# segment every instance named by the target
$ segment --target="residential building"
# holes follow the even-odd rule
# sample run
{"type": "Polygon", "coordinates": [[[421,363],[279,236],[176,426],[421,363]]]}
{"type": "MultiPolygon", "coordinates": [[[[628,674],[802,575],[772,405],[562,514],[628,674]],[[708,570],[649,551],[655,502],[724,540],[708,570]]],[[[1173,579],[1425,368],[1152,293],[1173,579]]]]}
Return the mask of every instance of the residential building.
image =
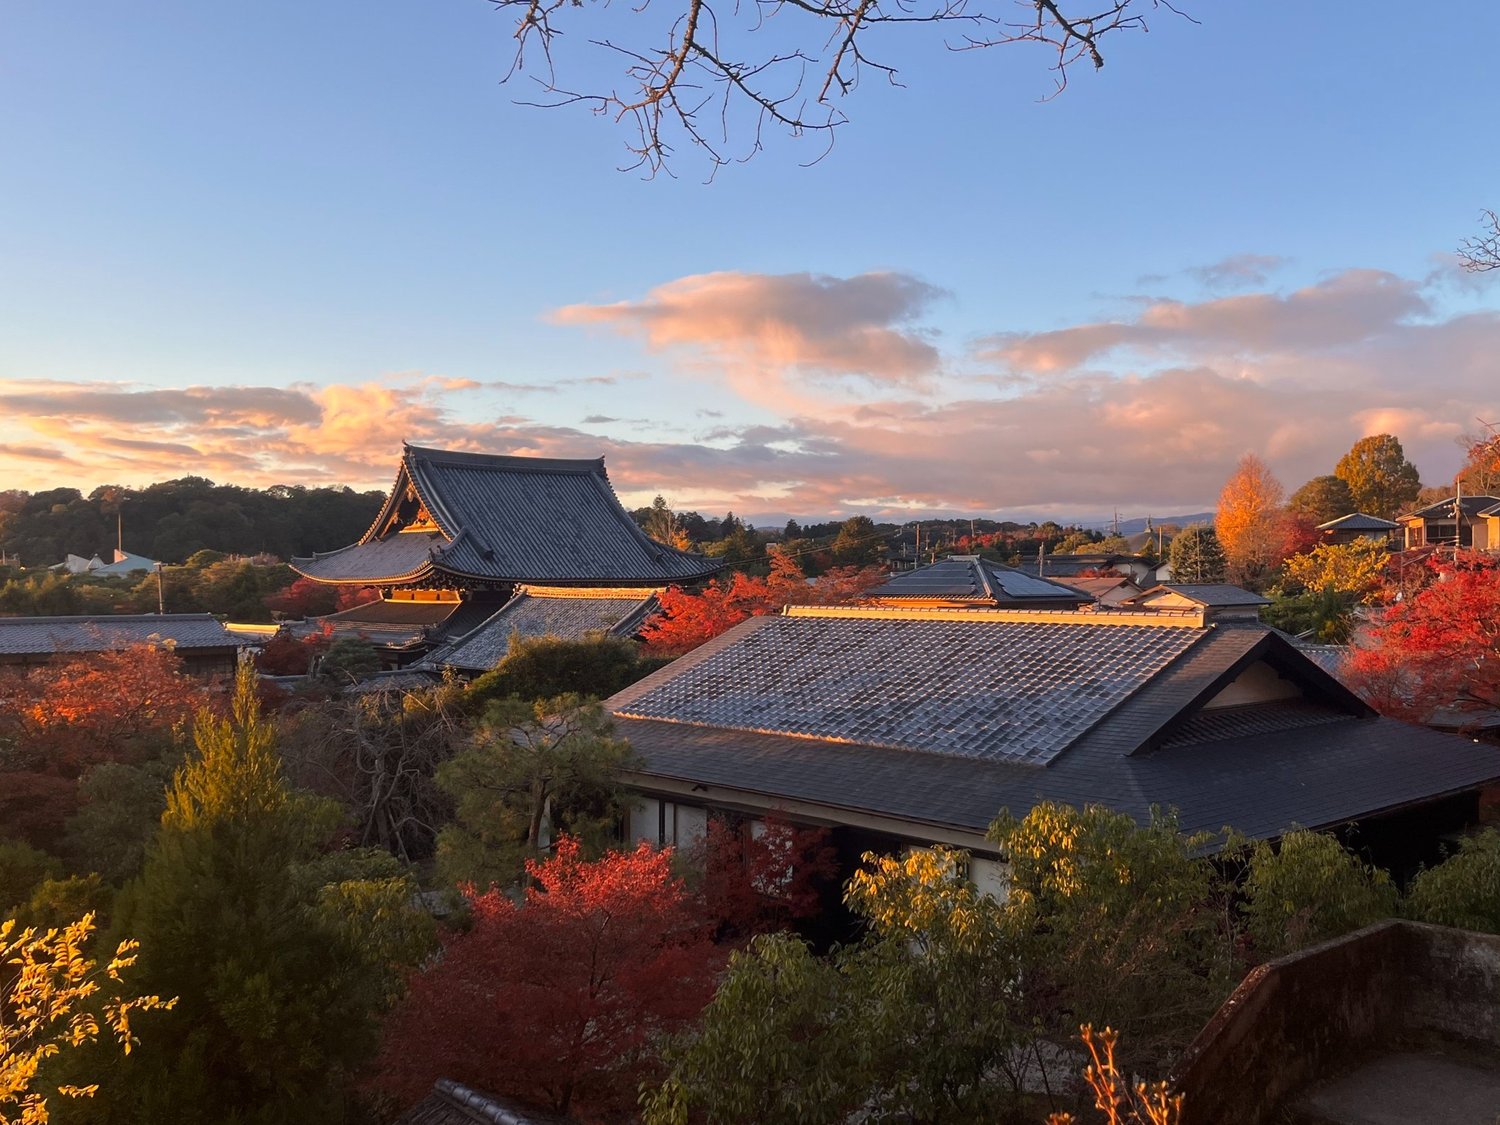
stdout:
{"type": "Polygon", "coordinates": [[[68,616],[0,618],[0,666],[27,667],[50,663],[60,658],[125,649],[139,644],[170,645],[182,660],[185,671],[202,675],[233,675],[237,664],[240,644],[211,614],[200,614],[68,616]]]}
{"type": "Polygon", "coordinates": [[[1362,539],[1373,539],[1393,546],[1397,543],[1400,527],[1398,523],[1362,513],[1354,512],[1317,525],[1320,543],[1343,545],[1362,539]]]}
{"type": "Polygon", "coordinates": [[[1201,610],[1208,619],[1219,620],[1234,619],[1252,621],[1258,620],[1259,608],[1271,604],[1267,598],[1238,586],[1226,583],[1202,584],[1176,583],[1162,583],[1125,598],[1120,603],[1122,607],[1146,610],[1201,610]]]}
{"type": "Polygon", "coordinates": [[[1441,546],[1487,550],[1500,550],[1500,497],[1476,495],[1453,497],[1398,517],[1405,548],[1409,549],[1426,546],[1441,546]]]}
{"type": "Polygon", "coordinates": [[[1022,571],[973,555],[954,555],[897,575],[868,594],[869,600],[880,605],[927,607],[1075,608],[1092,600],[1072,587],[1029,575],[1022,571]]]}

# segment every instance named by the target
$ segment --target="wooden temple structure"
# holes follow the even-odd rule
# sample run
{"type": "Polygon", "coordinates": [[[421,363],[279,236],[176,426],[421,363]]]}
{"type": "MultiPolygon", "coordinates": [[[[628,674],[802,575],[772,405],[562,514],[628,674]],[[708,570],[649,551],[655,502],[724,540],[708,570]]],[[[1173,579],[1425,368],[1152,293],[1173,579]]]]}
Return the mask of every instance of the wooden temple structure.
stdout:
{"type": "MultiPolygon", "coordinates": [[[[595,612],[551,613],[549,620],[593,622],[604,595],[614,604],[632,600],[645,604],[668,585],[692,586],[721,570],[721,561],[656,542],[643,532],[617,499],[601,459],[558,459],[439,450],[406,444],[392,489],[378,516],[358,542],[342,549],[290,561],[294,571],[321,584],[380,589],[381,600],[308,621],[304,627],[366,637],[395,665],[401,667],[486,629],[512,627],[516,613],[500,613],[533,590],[545,589],[553,607],[574,593],[581,607],[595,612]]],[[[503,654],[504,642],[489,646],[503,654]]]]}

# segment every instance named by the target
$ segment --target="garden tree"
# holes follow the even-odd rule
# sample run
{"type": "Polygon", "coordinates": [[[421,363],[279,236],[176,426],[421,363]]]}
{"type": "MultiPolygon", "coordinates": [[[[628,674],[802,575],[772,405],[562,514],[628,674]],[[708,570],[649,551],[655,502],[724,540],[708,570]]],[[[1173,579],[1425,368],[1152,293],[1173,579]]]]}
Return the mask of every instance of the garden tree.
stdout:
{"type": "Polygon", "coordinates": [[[334,612],[341,588],[318,582],[302,576],[286,587],[266,596],[263,604],[277,618],[301,619],[310,616],[323,616],[334,612]]]}
{"type": "Polygon", "coordinates": [[[659,667],[655,660],[642,660],[635,642],[601,633],[573,639],[548,636],[528,637],[512,634],[506,656],[491,670],[472,680],[464,696],[465,707],[478,711],[491,700],[512,697],[530,701],[572,694],[606,698],[659,667]]]}
{"type": "Polygon", "coordinates": [[[1176,535],[1171,542],[1169,557],[1173,581],[1179,583],[1219,583],[1225,581],[1226,564],[1224,550],[1213,528],[1200,524],[1188,527],[1176,535]]]}
{"type": "Polygon", "coordinates": [[[439,824],[449,815],[450,802],[437,786],[435,776],[438,766],[450,759],[468,732],[462,718],[457,685],[449,683],[424,691],[338,696],[319,705],[284,715],[280,722],[280,741],[289,779],[300,787],[337,800],[345,810],[354,841],[361,847],[378,847],[407,862],[431,857],[439,824]]]}
{"type": "Polygon", "coordinates": [[[138,759],[157,751],[209,698],[204,682],[183,672],[181,661],[168,645],[143,644],[112,652],[92,653],[33,669],[24,677],[0,678],[0,738],[12,737],[22,754],[37,760],[38,770],[74,779],[88,766],[105,761],[138,759]]]}
{"type": "Polygon", "coordinates": [[[1031,1029],[1015,1009],[1016,982],[1025,978],[1004,906],[980,892],[960,874],[960,853],[918,850],[901,857],[865,856],[868,867],[850,882],[846,900],[869,927],[863,940],[821,959],[792,935],[759,936],[734,957],[700,1023],[666,1049],[669,1075],[660,1088],[642,1096],[646,1125],[681,1125],[693,1119],[732,1125],[819,1125],[851,1119],[960,1123],[1000,1119],[1014,1096],[1014,1050],[1031,1029]]]}
{"type": "Polygon", "coordinates": [[[774,815],[757,822],[739,822],[716,816],[710,817],[705,835],[689,852],[690,866],[701,873],[699,893],[708,917],[716,923],[718,940],[786,929],[797,922],[816,916],[823,907],[825,890],[837,872],[836,850],[828,843],[828,829],[798,827],[774,815]]]}
{"type": "Polygon", "coordinates": [[[1489,933],[1500,933],[1500,831],[1489,828],[1460,841],[1458,851],[1436,866],[1418,873],[1408,888],[1404,906],[1407,915],[1420,921],[1489,933]]]}
{"type": "Polygon", "coordinates": [[[137,1042],[133,1021],[142,1013],[171,1009],[177,1001],[154,995],[126,996],[125,973],[135,964],[138,942],[120,940],[112,957],[102,965],[87,950],[95,928],[93,915],[86,914],[64,926],[42,930],[18,927],[14,919],[0,919],[0,1125],[45,1125],[58,1107],[57,1099],[93,1098],[100,1089],[98,1082],[54,1083],[43,1081],[51,1063],[64,1052],[103,1042],[113,1051],[129,1054],[137,1042]]]}
{"type": "Polygon", "coordinates": [[[423,931],[431,922],[410,905],[414,887],[385,853],[362,851],[327,854],[342,819],[334,803],[292,790],[283,776],[273,729],[256,707],[253,674],[242,668],[228,718],[201,711],[194,728],[196,751],[176,774],[141,876],[119,898],[116,926],[139,935],[144,947],[137,974],[142,989],[182,998],[127,1066],[109,1067],[114,1092],[97,1119],[104,1122],[168,1121],[200,1125],[222,1122],[229,1106],[238,1122],[265,1124],[339,1120],[349,1076],[377,1045],[376,1016],[390,1005],[403,973],[426,954],[423,931]]]}
{"type": "Polygon", "coordinates": [[[380,658],[373,645],[368,641],[358,637],[342,637],[332,641],[318,663],[318,676],[342,688],[360,682],[373,676],[380,671],[381,663],[380,658]]]}
{"type": "Polygon", "coordinates": [[[1315,526],[1331,521],[1355,511],[1354,497],[1347,482],[1336,475],[1326,475],[1313,478],[1292,493],[1287,502],[1287,509],[1293,515],[1315,526]]]}
{"type": "Polygon", "coordinates": [[[1291,556],[1285,566],[1287,579],[1311,591],[1331,590],[1366,604],[1376,601],[1385,584],[1387,566],[1390,560],[1390,552],[1384,540],[1360,538],[1344,544],[1321,543],[1308,553],[1291,556]]]}
{"type": "Polygon", "coordinates": [[[37,886],[46,880],[59,877],[62,873],[62,864],[57,858],[40,849],[19,841],[0,842],[0,917],[14,917],[15,908],[27,900],[37,886]]]}
{"type": "Polygon", "coordinates": [[[333,643],[331,629],[322,630],[299,637],[281,629],[256,652],[254,660],[257,671],[268,676],[309,676],[333,643]]]}
{"type": "Polygon", "coordinates": [[[1298,637],[1305,637],[1322,644],[1347,644],[1353,635],[1355,609],[1358,603],[1353,595],[1327,587],[1292,595],[1281,594],[1273,598],[1270,605],[1261,608],[1260,617],[1262,622],[1298,637]]]}
{"type": "Polygon", "coordinates": [[[1330,835],[1294,829],[1283,836],[1277,846],[1261,840],[1249,848],[1243,888],[1243,909],[1256,960],[1267,960],[1341,935],[1396,914],[1397,890],[1386,872],[1364,863],[1330,835]]]}
{"type": "MultiPolygon", "coordinates": [[[[1102,1115],[1104,1125],[1180,1125],[1186,1100],[1183,1094],[1173,1094],[1167,1081],[1148,1083],[1121,1072],[1116,1062],[1117,1032],[1108,1027],[1096,1034],[1090,1024],[1080,1027],[1080,1037],[1091,1060],[1084,1070],[1083,1078],[1094,1098],[1094,1107],[1102,1115]]],[[[1071,1113],[1057,1113],[1049,1116],[1047,1125],[1082,1125],[1071,1113]]]]}
{"type": "Polygon", "coordinates": [[[866,567],[877,563],[885,556],[886,546],[885,539],[868,516],[853,516],[843,522],[831,546],[834,562],[840,566],[866,567]]]}
{"type": "Polygon", "coordinates": [[[692,540],[680,525],[674,512],[668,505],[664,497],[658,494],[647,511],[643,524],[643,529],[650,538],[663,544],[685,550],[692,549],[692,540]]]}
{"type": "Polygon", "coordinates": [[[444,939],[443,956],[411,979],[408,994],[386,1024],[377,1082],[405,1104],[424,1096],[439,1076],[548,1105],[559,1112],[620,1113],[634,1102],[639,1081],[654,1075],[656,1037],[690,1026],[713,991],[713,976],[722,959],[706,932],[685,885],[672,874],[672,853],[643,844],[631,853],[609,852],[589,863],[579,842],[564,836],[551,858],[528,860],[529,885],[521,906],[495,888],[484,894],[469,892],[472,927],[444,939]]]}
{"type": "Polygon", "coordinates": [[[791,8],[767,3],[745,12],[699,0],[684,0],[663,18],[649,19],[639,12],[613,36],[579,26],[599,17],[564,1],[491,0],[497,8],[515,15],[517,54],[508,75],[525,74],[543,85],[542,105],[581,104],[628,125],[629,168],[644,167],[651,175],[667,168],[671,156],[683,146],[704,158],[712,170],[760,150],[765,129],[819,137],[827,144],[846,119],[841,104],[867,72],[894,81],[897,67],[873,53],[884,29],[900,27],[908,40],[925,37],[931,47],[941,44],[947,25],[960,26],[966,50],[1020,42],[1041,44],[1049,49],[1059,90],[1076,61],[1102,68],[1104,38],[1120,30],[1145,29],[1147,13],[1176,7],[1134,0],[1115,0],[1101,7],[1060,0],[996,2],[976,7],[949,0],[931,0],[918,6],[847,0],[815,0],[791,8]],[[612,63],[622,81],[585,77],[612,63]]]}
{"type": "Polygon", "coordinates": [[[1389,433],[1360,438],[1335,466],[1335,475],[1347,483],[1357,511],[1389,520],[1411,505],[1422,488],[1418,471],[1406,458],[1399,439],[1389,433]]]}
{"type": "Polygon", "coordinates": [[[1154,810],[1148,824],[1139,827],[1131,817],[1097,805],[1078,810],[1044,801],[1019,820],[1003,812],[988,834],[1011,865],[1007,910],[1018,931],[1028,1012],[1052,1043],[1068,1038],[1080,1022],[1110,1023],[1124,1034],[1135,1070],[1162,1072],[1218,1005],[1233,983],[1232,940],[1217,902],[1224,895],[1212,867],[1198,856],[1212,837],[1182,835],[1174,816],[1154,810]]]}
{"type": "Polygon", "coordinates": [[[1265,463],[1252,452],[1240,458],[1235,471],[1221,490],[1215,520],[1215,530],[1224,553],[1227,573],[1231,580],[1242,585],[1258,587],[1286,556],[1289,548],[1290,526],[1283,508],[1284,490],[1265,463]]]}
{"type": "Polygon", "coordinates": [[[1388,609],[1351,654],[1346,673],[1352,686],[1380,712],[1413,721],[1426,721],[1437,707],[1500,707],[1500,566],[1494,558],[1475,552],[1461,552],[1455,557],[1432,556],[1427,567],[1435,579],[1388,609]]]}
{"type": "Polygon", "coordinates": [[[613,737],[613,722],[598,704],[573,695],[542,701],[498,700],[490,703],[479,720],[473,743],[437,768],[437,784],[454,802],[454,819],[438,834],[437,867],[448,882],[509,888],[548,844],[547,835],[569,834],[578,846],[597,851],[610,838],[624,804],[624,790],[617,776],[635,762],[628,743],[613,737]]]}

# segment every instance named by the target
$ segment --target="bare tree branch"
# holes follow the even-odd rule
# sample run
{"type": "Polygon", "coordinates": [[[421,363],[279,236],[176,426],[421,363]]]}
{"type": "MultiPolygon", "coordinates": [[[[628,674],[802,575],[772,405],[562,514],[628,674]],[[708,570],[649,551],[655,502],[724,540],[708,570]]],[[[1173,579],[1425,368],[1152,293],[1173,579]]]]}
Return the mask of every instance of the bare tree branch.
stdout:
{"type": "Polygon", "coordinates": [[[1500,267],[1500,218],[1495,211],[1487,209],[1481,212],[1481,221],[1488,228],[1480,236],[1465,239],[1457,250],[1464,269],[1473,272],[1485,272],[1500,267]]]}
{"type": "Polygon", "coordinates": [[[866,68],[896,84],[897,68],[871,55],[871,41],[885,25],[961,26],[966,30],[949,48],[964,51],[1015,43],[1039,43],[1053,48],[1057,91],[1065,87],[1069,67],[1085,58],[1095,70],[1105,63],[1100,40],[1120,30],[1146,30],[1148,13],[1162,9],[1191,20],[1168,0],[743,0],[726,7],[727,25],[707,0],[675,0],[683,8],[663,24],[647,0],[609,22],[629,22],[642,33],[633,43],[605,35],[583,41],[622,58],[625,87],[584,92],[559,79],[554,57],[566,20],[604,20],[608,4],[578,0],[489,0],[496,9],[516,12],[516,55],[505,80],[524,72],[541,86],[543,99],[528,104],[554,107],[581,103],[632,128],[630,168],[670,173],[675,138],[707,158],[712,170],[760,151],[767,124],[794,137],[820,133],[829,139],[848,118],[834,103],[855,91],[866,68]],[[535,45],[541,61],[526,54],[535,45]],[[716,136],[707,132],[716,117],[716,136]]]}

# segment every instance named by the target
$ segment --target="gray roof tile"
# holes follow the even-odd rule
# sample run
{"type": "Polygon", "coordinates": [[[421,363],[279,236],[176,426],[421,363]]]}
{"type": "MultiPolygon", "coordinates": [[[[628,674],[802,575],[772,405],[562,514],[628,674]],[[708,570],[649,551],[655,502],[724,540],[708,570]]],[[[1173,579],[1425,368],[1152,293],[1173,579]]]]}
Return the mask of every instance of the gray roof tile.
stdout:
{"type": "Polygon", "coordinates": [[[239,644],[213,616],[206,614],[76,616],[0,618],[0,654],[34,654],[60,652],[100,652],[167,640],[184,649],[216,648],[233,649],[239,644]]]}
{"type": "Polygon", "coordinates": [[[610,485],[602,460],[569,460],[467,453],[406,446],[396,483],[379,517],[359,543],[336,552],[292,561],[298,571],[321,582],[413,581],[434,572],[495,583],[523,582],[588,585],[661,584],[696,580],[720,570],[723,562],[656,543],[644,534],[624,510],[610,485]],[[395,531],[379,537],[405,499],[410,486],[439,526],[441,534],[395,531]]]}
{"type": "Polygon", "coordinates": [[[508,653],[511,636],[532,637],[550,636],[579,640],[592,633],[631,636],[658,605],[654,591],[610,591],[617,596],[600,596],[600,591],[562,590],[541,591],[525,588],[477,627],[430,657],[433,664],[471,670],[490,670],[508,653]]]}
{"type": "Polygon", "coordinates": [[[870,593],[869,597],[878,601],[927,600],[971,601],[977,604],[997,606],[1051,602],[1066,606],[1073,606],[1090,599],[1080,597],[1078,590],[1026,574],[1021,571],[975,556],[955,555],[894,577],[870,593]]]}
{"type": "Polygon", "coordinates": [[[976,609],[970,619],[763,616],[737,628],[734,642],[667,677],[643,681],[638,692],[611,701],[621,715],[864,743],[990,760],[1048,761],[1157,673],[1207,635],[1199,629],[1141,624],[1053,624],[980,615],[976,609]]]}

